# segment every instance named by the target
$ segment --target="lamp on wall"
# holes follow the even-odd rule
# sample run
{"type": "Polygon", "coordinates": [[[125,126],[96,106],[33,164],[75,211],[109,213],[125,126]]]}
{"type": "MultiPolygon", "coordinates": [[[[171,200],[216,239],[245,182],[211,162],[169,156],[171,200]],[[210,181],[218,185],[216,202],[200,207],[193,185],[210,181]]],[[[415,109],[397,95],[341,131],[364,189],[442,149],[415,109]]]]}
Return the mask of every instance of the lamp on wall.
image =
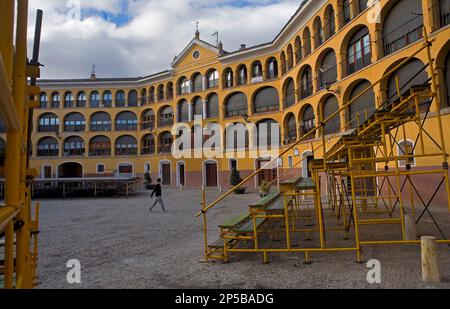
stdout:
{"type": "Polygon", "coordinates": [[[297,157],[300,156],[300,153],[298,148],[294,148],[293,153],[295,154],[293,155],[297,157]]]}
{"type": "Polygon", "coordinates": [[[328,82],[324,82],[324,86],[328,93],[329,92],[330,92],[335,94],[339,96],[340,94],[340,89],[339,87],[335,89],[331,89],[331,87],[333,83],[326,81],[328,82]]]}

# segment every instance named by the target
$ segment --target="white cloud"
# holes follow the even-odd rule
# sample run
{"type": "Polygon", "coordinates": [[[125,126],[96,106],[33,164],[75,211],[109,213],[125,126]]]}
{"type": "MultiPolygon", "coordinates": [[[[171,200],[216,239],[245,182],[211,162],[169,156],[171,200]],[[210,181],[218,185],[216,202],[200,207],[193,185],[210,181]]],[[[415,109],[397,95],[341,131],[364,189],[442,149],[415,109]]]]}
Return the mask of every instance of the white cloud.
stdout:
{"type": "Polygon", "coordinates": [[[44,21],[40,60],[45,66],[42,71],[43,78],[83,78],[88,77],[91,65],[95,63],[97,68],[97,75],[101,77],[119,77],[142,76],[169,69],[173,56],[179,53],[192,38],[195,30],[195,21],[199,21],[202,39],[211,42],[215,39],[210,35],[218,29],[226,50],[236,50],[242,42],[248,45],[260,44],[272,40],[296,10],[299,4],[299,0],[246,0],[244,5],[238,5],[244,1],[218,0],[80,0],[83,10],[89,9],[108,12],[110,14],[119,14],[126,3],[128,19],[125,24],[118,25],[99,16],[91,16],[80,21],[67,18],[68,0],[30,0],[30,27],[29,38],[31,47],[34,24],[35,9],[40,8],[44,9],[44,21]]]}

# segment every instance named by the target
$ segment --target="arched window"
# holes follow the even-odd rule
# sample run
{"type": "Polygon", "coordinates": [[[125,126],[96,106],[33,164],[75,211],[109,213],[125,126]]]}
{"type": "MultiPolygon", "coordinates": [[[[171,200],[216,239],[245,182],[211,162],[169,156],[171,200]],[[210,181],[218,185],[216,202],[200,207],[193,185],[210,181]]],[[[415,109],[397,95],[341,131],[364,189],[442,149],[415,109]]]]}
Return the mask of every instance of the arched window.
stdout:
{"type": "Polygon", "coordinates": [[[237,81],[237,85],[246,85],[247,83],[247,69],[245,65],[240,65],[238,68],[238,74],[237,81]]]}
{"type": "Polygon", "coordinates": [[[118,107],[125,107],[126,105],[126,99],[125,92],[121,90],[116,93],[116,101],[115,106],[118,107]]]}
{"type": "Polygon", "coordinates": [[[178,103],[177,113],[178,115],[178,122],[187,122],[190,120],[189,113],[189,105],[187,101],[186,100],[182,100],[182,101],[178,103]]]}
{"type": "Polygon", "coordinates": [[[326,10],[325,16],[326,20],[326,25],[325,27],[326,31],[325,35],[325,39],[329,39],[332,36],[336,34],[336,26],[335,13],[332,5],[329,5],[326,10]]]}
{"type": "Polygon", "coordinates": [[[231,68],[227,68],[224,72],[224,88],[230,88],[234,86],[234,79],[233,72],[231,68]]]}
{"type": "Polygon", "coordinates": [[[112,107],[112,101],[113,101],[112,97],[112,93],[110,91],[106,91],[103,93],[102,104],[103,102],[103,107],[112,107]]]}
{"type": "Polygon", "coordinates": [[[167,100],[172,100],[173,98],[174,91],[173,90],[173,83],[171,82],[170,81],[167,85],[166,96],[167,94],[167,100]]]}
{"type": "Polygon", "coordinates": [[[364,10],[368,8],[368,0],[359,0],[359,11],[360,13],[364,11],[364,10]]]}
{"type": "Polygon", "coordinates": [[[446,107],[450,106],[450,51],[447,55],[445,64],[445,68],[444,79],[446,87],[445,90],[445,96],[446,102],[442,102],[444,103],[442,105],[446,107]]]}
{"type": "Polygon", "coordinates": [[[107,132],[112,130],[112,123],[111,118],[109,114],[105,112],[98,112],[94,114],[93,114],[91,118],[90,129],[91,131],[98,132],[107,132]]]}
{"type": "Polygon", "coordinates": [[[92,108],[96,108],[100,107],[100,96],[98,92],[97,91],[93,91],[90,96],[90,107],[92,108]]]}
{"type": "Polygon", "coordinates": [[[97,136],[92,138],[89,144],[89,156],[111,156],[111,142],[109,138],[105,136],[97,136]]]}
{"type": "Polygon", "coordinates": [[[117,115],[116,120],[116,128],[114,128],[118,131],[132,131],[137,130],[138,122],[136,114],[132,112],[126,111],[127,112],[122,112],[117,115]]]}
{"type": "Polygon", "coordinates": [[[297,139],[297,123],[294,114],[290,113],[287,117],[285,121],[285,137],[284,144],[289,144],[294,143],[297,139]]]}
{"type": "Polygon", "coordinates": [[[209,72],[207,76],[208,84],[208,89],[216,87],[218,87],[219,83],[219,74],[217,70],[213,70],[209,72]]]}
{"type": "Polygon", "coordinates": [[[155,88],[153,87],[152,86],[149,90],[149,102],[150,104],[155,103],[155,88]]]}
{"type": "Polygon", "coordinates": [[[347,52],[347,70],[348,74],[354,73],[371,64],[371,45],[370,36],[368,28],[364,26],[358,31],[354,34],[348,45],[347,52]]]}
{"type": "MultiPolygon", "coordinates": [[[[315,128],[315,117],[314,110],[311,105],[307,104],[305,108],[304,106],[302,117],[301,116],[302,121],[301,126],[301,131],[303,137],[315,128]]],[[[311,139],[315,138],[315,137],[312,133],[309,139],[311,139]]]]}
{"type": "Polygon", "coordinates": [[[173,124],[174,119],[172,107],[168,106],[167,106],[160,109],[159,116],[158,125],[159,127],[172,126],[173,124]]]}
{"type": "Polygon", "coordinates": [[[85,152],[85,145],[84,141],[81,137],[75,136],[66,139],[64,143],[64,155],[65,157],[72,156],[84,156],[85,152]]]}
{"type": "Polygon", "coordinates": [[[193,115],[195,119],[195,116],[199,116],[203,118],[203,100],[199,97],[197,97],[193,102],[193,115]]]}
{"type": "Polygon", "coordinates": [[[141,130],[153,130],[155,127],[155,114],[153,110],[151,109],[147,109],[149,110],[144,111],[142,115],[142,119],[141,130]]]}
{"type": "Polygon", "coordinates": [[[180,79],[179,84],[179,94],[182,95],[189,94],[190,90],[190,81],[186,78],[184,77],[180,79]]]}
{"type": "Polygon", "coordinates": [[[318,89],[323,89],[328,87],[333,84],[337,81],[337,68],[336,55],[334,50],[329,50],[320,60],[320,66],[318,70],[318,89]]]}
{"type": "Polygon", "coordinates": [[[280,109],[279,100],[279,96],[278,92],[275,88],[271,87],[266,87],[258,91],[254,96],[253,102],[254,112],[256,113],[260,113],[273,111],[277,111],[280,109]]]}
{"type": "Polygon", "coordinates": [[[287,70],[286,61],[286,55],[284,51],[282,51],[280,55],[281,72],[282,75],[286,74],[287,70]]]}
{"type": "Polygon", "coordinates": [[[343,26],[347,25],[351,20],[352,19],[351,10],[351,0],[344,0],[342,3],[342,8],[340,14],[339,13],[341,20],[343,26]]]}
{"type": "Polygon", "coordinates": [[[286,67],[287,71],[291,70],[293,68],[294,62],[293,48],[291,44],[289,44],[287,48],[287,57],[286,62],[287,60],[286,67]]]}
{"type": "MultiPolygon", "coordinates": [[[[373,90],[370,90],[357,99],[350,105],[349,110],[349,114],[352,128],[356,128],[363,123],[372,115],[375,110],[375,96],[373,90]]],[[[362,81],[357,84],[353,89],[350,94],[350,100],[352,100],[369,87],[372,85],[367,81],[362,81]]]]}
{"type": "MultiPolygon", "coordinates": [[[[330,117],[339,110],[339,106],[337,98],[333,95],[331,95],[324,101],[322,111],[322,119],[323,121],[329,118],[330,117]]],[[[338,114],[330,120],[325,123],[325,134],[327,135],[335,133],[340,131],[341,127],[340,115],[338,114]]]]}
{"type": "Polygon", "coordinates": [[[133,90],[131,90],[128,94],[128,106],[131,107],[137,107],[138,105],[138,96],[137,91],[133,90]]]}
{"type": "Polygon", "coordinates": [[[301,40],[299,36],[297,36],[295,40],[295,52],[296,64],[299,64],[302,58],[302,45],[301,40]]]}
{"type": "Polygon", "coordinates": [[[384,55],[388,55],[422,38],[423,32],[422,0],[399,0],[389,12],[386,17],[383,24],[383,33],[384,55]]]}
{"type": "MultiPolygon", "coordinates": [[[[389,78],[387,84],[388,93],[387,93],[389,102],[391,103],[396,101],[399,99],[397,87],[397,79],[399,83],[400,92],[402,96],[409,94],[410,88],[415,85],[425,85],[428,81],[428,76],[427,69],[424,63],[418,59],[413,58],[393,73],[389,78]]],[[[420,106],[421,112],[426,112],[430,103],[428,100],[421,100],[420,106]]]]}
{"type": "Polygon", "coordinates": [[[219,117],[219,100],[218,95],[214,93],[215,94],[211,94],[207,99],[207,105],[206,110],[207,118],[214,118],[219,117]]]}
{"type": "Polygon", "coordinates": [[[157,93],[158,102],[163,102],[165,100],[164,93],[164,85],[160,84],[162,85],[159,85],[157,90],[158,94],[157,93]]]}
{"type": "Polygon", "coordinates": [[[171,153],[172,149],[173,138],[170,132],[164,132],[160,135],[159,142],[159,153],[171,153]]]}
{"type": "Polygon", "coordinates": [[[51,137],[45,137],[38,142],[37,156],[40,157],[57,157],[59,154],[59,144],[57,140],[55,138],[51,137]]]}
{"type": "Polygon", "coordinates": [[[437,14],[440,18],[439,19],[439,27],[444,27],[450,24],[450,1],[446,0],[439,0],[438,5],[438,10],[437,14]]]}
{"type": "Polygon", "coordinates": [[[51,107],[54,108],[59,108],[60,106],[60,94],[58,92],[54,92],[52,95],[52,100],[51,107]]]}
{"type": "Polygon", "coordinates": [[[83,91],[82,91],[78,93],[77,98],[77,107],[81,108],[85,108],[86,106],[86,100],[87,102],[86,93],[83,91]]]}
{"type": "Polygon", "coordinates": [[[285,84],[283,97],[284,103],[283,101],[284,107],[285,108],[287,108],[295,104],[296,101],[295,84],[294,80],[291,78],[289,78],[286,82],[285,84]]]}
{"type": "Polygon", "coordinates": [[[248,112],[248,104],[246,95],[243,93],[239,92],[231,95],[226,99],[225,103],[226,117],[232,117],[246,115],[248,112]]]}
{"type": "Polygon", "coordinates": [[[271,149],[274,147],[280,146],[280,126],[275,120],[271,119],[261,120],[257,125],[257,142],[258,148],[262,147],[263,148],[268,147],[265,149],[271,149]],[[273,134],[279,135],[277,136],[273,134]]]}
{"type": "Polygon", "coordinates": [[[193,75],[192,82],[193,88],[193,92],[201,92],[203,89],[203,76],[199,73],[197,73],[193,75]]]}
{"type": "Polygon", "coordinates": [[[115,154],[118,156],[137,155],[138,153],[138,144],[136,139],[132,136],[126,135],[127,136],[122,136],[117,139],[115,145],[115,154]]]}
{"type": "Polygon", "coordinates": [[[306,57],[311,54],[311,33],[308,27],[306,27],[303,32],[303,53],[304,57],[306,57]]]}
{"type": "Polygon", "coordinates": [[[83,115],[79,113],[70,113],[65,117],[64,124],[64,131],[67,132],[81,132],[85,131],[85,123],[86,125],[85,119],[83,115]]]}
{"type": "Polygon", "coordinates": [[[151,134],[147,134],[142,138],[141,147],[141,155],[146,155],[155,154],[156,148],[154,136],[151,134]]]}
{"type": "Polygon", "coordinates": [[[40,94],[40,108],[47,108],[48,102],[47,94],[43,92],[43,93],[40,94]]]}
{"type": "Polygon", "coordinates": [[[300,95],[301,99],[304,99],[312,95],[313,93],[312,72],[312,70],[310,66],[305,66],[307,67],[303,69],[303,72],[301,76],[300,85],[300,95]]]}
{"type": "Polygon", "coordinates": [[[225,131],[225,147],[227,151],[238,150],[242,150],[248,148],[250,144],[250,136],[248,128],[242,123],[234,123],[227,127],[225,131]]]}
{"type": "Polygon", "coordinates": [[[314,21],[313,25],[314,29],[315,48],[316,49],[323,43],[324,39],[324,30],[322,26],[322,22],[319,16],[317,16],[314,21]]]}
{"type": "Polygon", "coordinates": [[[60,123],[59,118],[54,114],[50,113],[46,113],[39,117],[38,132],[58,132],[60,123]]]}
{"type": "Polygon", "coordinates": [[[253,81],[258,80],[262,77],[263,72],[262,67],[262,65],[260,61],[257,61],[252,64],[252,75],[253,81]]]}
{"type": "Polygon", "coordinates": [[[278,63],[276,59],[276,58],[271,57],[267,62],[267,78],[268,80],[278,78],[278,63]]]}
{"type": "Polygon", "coordinates": [[[407,165],[412,166],[412,167],[416,165],[416,162],[414,156],[415,155],[414,150],[414,143],[411,141],[406,141],[404,140],[399,143],[398,144],[398,152],[399,156],[403,156],[408,158],[400,160],[399,161],[399,166],[402,167],[406,167],[407,165]]]}
{"type": "Polygon", "coordinates": [[[147,92],[146,88],[141,90],[140,105],[142,106],[146,105],[148,101],[147,92]]]}
{"type": "Polygon", "coordinates": [[[64,101],[64,107],[67,108],[73,108],[74,106],[74,100],[72,92],[68,92],[65,94],[64,101]]]}

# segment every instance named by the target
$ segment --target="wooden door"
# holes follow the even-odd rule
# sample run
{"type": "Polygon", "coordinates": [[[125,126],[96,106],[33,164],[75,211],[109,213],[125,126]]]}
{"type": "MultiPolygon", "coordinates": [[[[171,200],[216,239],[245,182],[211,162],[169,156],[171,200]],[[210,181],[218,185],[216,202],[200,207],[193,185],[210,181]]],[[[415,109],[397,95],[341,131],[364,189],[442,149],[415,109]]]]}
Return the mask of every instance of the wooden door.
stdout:
{"type": "MultiPolygon", "coordinates": [[[[272,169],[268,169],[266,168],[259,173],[258,180],[258,187],[264,179],[265,180],[268,182],[271,182],[277,178],[277,170],[276,168],[272,169]]],[[[257,169],[259,169],[263,167],[269,163],[271,161],[265,160],[259,160],[257,164],[257,169]]]]}
{"type": "Polygon", "coordinates": [[[51,167],[49,166],[45,166],[44,169],[44,177],[45,179],[49,179],[52,178],[52,174],[51,167]]]}
{"type": "Polygon", "coordinates": [[[162,164],[162,184],[165,185],[170,185],[171,183],[171,171],[170,164],[165,163],[167,164],[162,164]]]}
{"type": "Polygon", "coordinates": [[[218,186],[217,177],[218,170],[217,169],[217,164],[215,163],[209,163],[207,164],[206,165],[206,186],[209,187],[216,187],[218,186]]]}
{"type": "Polygon", "coordinates": [[[179,167],[179,185],[184,187],[185,185],[185,166],[184,164],[180,164],[179,167]]]}

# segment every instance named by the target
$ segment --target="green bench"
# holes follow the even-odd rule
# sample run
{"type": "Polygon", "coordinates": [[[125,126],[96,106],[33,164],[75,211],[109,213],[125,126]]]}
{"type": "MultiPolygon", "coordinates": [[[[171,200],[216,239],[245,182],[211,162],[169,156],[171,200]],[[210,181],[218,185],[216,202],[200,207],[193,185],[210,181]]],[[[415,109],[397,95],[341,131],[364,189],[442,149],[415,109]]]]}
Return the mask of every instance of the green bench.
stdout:
{"type": "MultiPolygon", "coordinates": [[[[236,232],[240,234],[252,233],[254,230],[253,220],[248,220],[247,222],[236,229],[236,232]]],[[[256,229],[258,229],[265,221],[265,219],[261,218],[256,218],[256,229]]]]}
{"type": "Polygon", "coordinates": [[[312,179],[313,178],[304,178],[297,184],[296,189],[297,190],[316,190],[316,185],[312,179]]]}
{"type": "Polygon", "coordinates": [[[302,177],[300,176],[296,177],[294,177],[290,179],[280,182],[280,190],[283,192],[291,191],[295,190],[296,185],[302,180],[302,177]]]}
{"type": "Polygon", "coordinates": [[[279,192],[273,192],[268,195],[254,203],[248,206],[251,208],[263,208],[272,203],[279,197],[280,197],[281,193],[279,192]]]}
{"type": "Polygon", "coordinates": [[[249,219],[250,215],[248,212],[246,212],[241,214],[240,214],[226,221],[220,225],[219,226],[220,228],[225,229],[234,229],[249,219]]]}

